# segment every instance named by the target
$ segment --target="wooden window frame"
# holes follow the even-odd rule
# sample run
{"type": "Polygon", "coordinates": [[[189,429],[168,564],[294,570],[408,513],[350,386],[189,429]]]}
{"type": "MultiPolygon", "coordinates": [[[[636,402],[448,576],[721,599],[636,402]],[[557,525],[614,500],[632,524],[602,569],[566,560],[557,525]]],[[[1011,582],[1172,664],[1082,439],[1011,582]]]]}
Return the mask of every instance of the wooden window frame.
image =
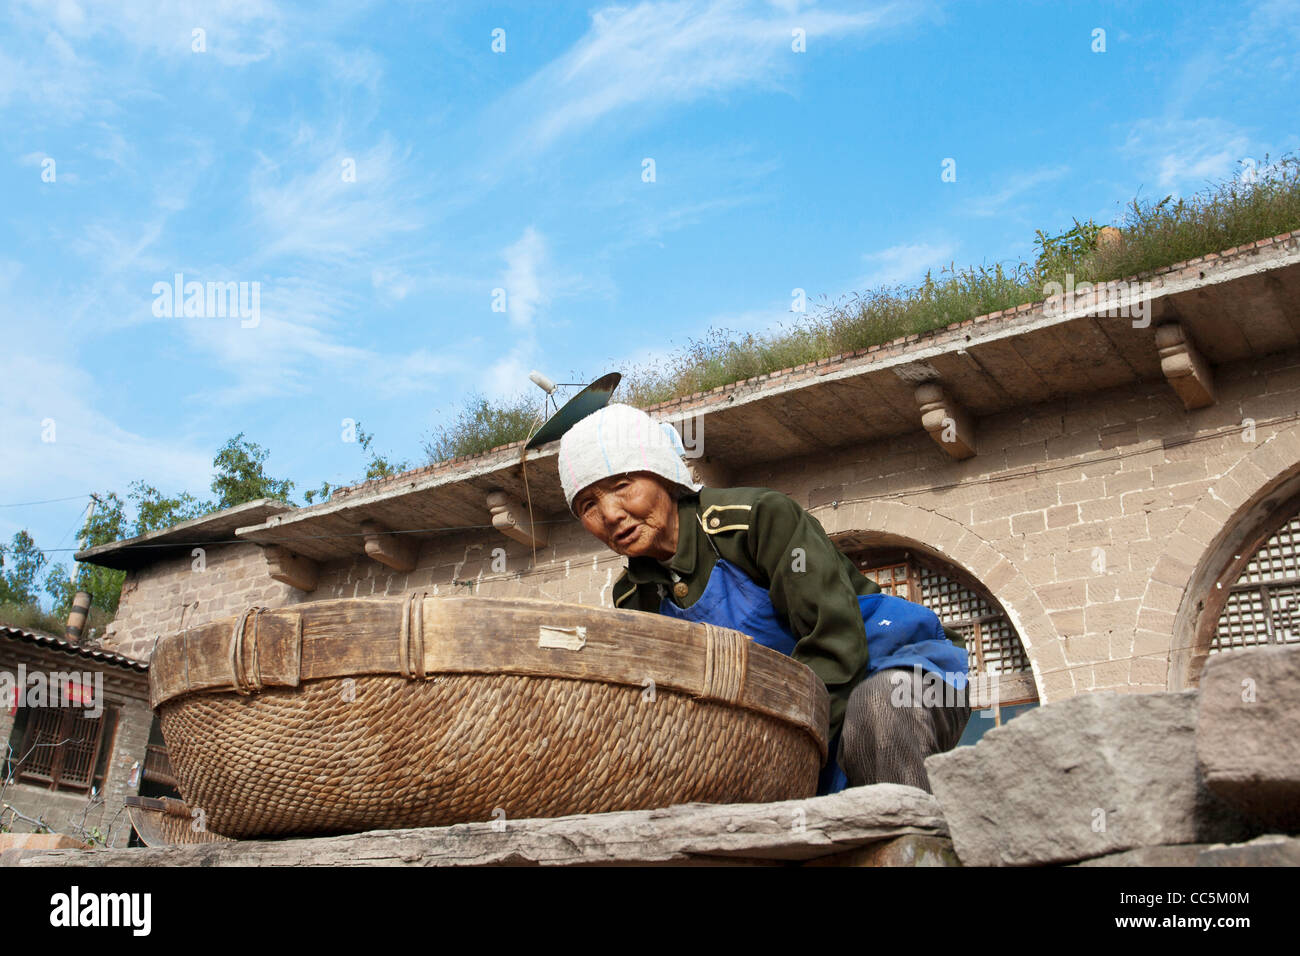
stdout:
{"type": "Polygon", "coordinates": [[[54,791],[68,791],[86,793],[103,782],[96,777],[102,752],[113,744],[111,740],[106,741],[106,731],[111,727],[115,729],[117,721],[109,716],[115,709],[106,704],[98,717],[87,717],[84,708],[71,706],[40,707],[30,708],[20,750],[15,756],[22,761],[15,769],[14,781],[20,784],[42,786],[54,791]],[[79,721],[91,721],[92,731],[91,746],[84,778],[66,775],[65,760],[72,752],[71,745],[80,738],[74,735],[79,721]],[[53,735],[56,743],[39,745],[52,748],[48,773],[33,769],[28,762],[36,747],[39,735],[44,731],[49,731],[51,725],[55,725],[53,735]],[[49,718],[57,716],[57,721],[49,718]]]}
{"type": "MultiPolygon", "coordinates": [[[[1300,587],[1300,576],[1271,577],[1266,573],[1259,575],[1263,580],[1242,581],[1248,574],[1251,566],[1268,547],[1270,540],[1286,531],[1300,515],[1293,497],[1280,511],[1286,516],[1280,521],[1271,525],[1271,529],[1258,534],[1252,549],[1241,552],[1245,559],[1241,566],[1236,580],[1228,589],[1228,593],[1212,633],[1206,655],[1270,646],[1292,646],[1296,644],[1296,604],[1291,605],[1291,619],[1284,628],[1279,628],[1274,620],[1272,590],[1300,587]],[[1230,626],[1225,620],[1232,597],[1245,594],[1258,595],[1265,639],[1249,644],[1236,644],[1231,641],[1231,634],[1219,632],[1230,626]],[[1289,630],[1293,639],[1289,641],[1283,640],[1282,630],[1289,630]]],[[[1293,554],[1300,549],[1296,544],[1296,533],[1291,530],[1290,539],[1293,554]]]]}

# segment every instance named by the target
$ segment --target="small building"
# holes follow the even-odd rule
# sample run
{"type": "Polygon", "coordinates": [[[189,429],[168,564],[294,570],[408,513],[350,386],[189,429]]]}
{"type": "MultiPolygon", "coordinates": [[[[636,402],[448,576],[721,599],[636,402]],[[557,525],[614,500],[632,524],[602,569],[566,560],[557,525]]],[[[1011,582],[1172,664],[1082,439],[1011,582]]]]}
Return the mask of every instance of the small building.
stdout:
{"type": "MultiPolygon", "coordinates": [[[[883,589],[926,605],[966,637],[973,675],[997,676],[996,688],[977,704],[989,712],[1100,691],[1143,693],[1193,687],[1209,654],[1300,637],[1300,235],[1299,231],[1177,264],[1133,279],[1062,291],[1047,300],[665,402],[646,411],[679,427],[696,476],[707,485],[773,487],[794,497],[883,589]]],[[[429,593],[532,597],[608,607],[624,560],[592,539],[567,511],[556,469],[557,442],[526,454],[519,443],[337,490],[329,500],[303,509],[261,500],[137,538],[87,549],[76,558],[128,571],[121,602],[103,645],[143,660],[159,635],[237,614],[249,606],[277,607],[325,599],[429,593]]],[[[973,734],[996,722],[972,720],[973,734]]]]}
{"type": "Polygon", "coordinates": [[[129,794],[164,795],[175,793],[165,747],[148,702],[147,662],[132,657],[21,628],[0,626],[0,741],[7,743],[0,782],[0,826],[15,832],[35,832],[42,824],[54,833],[70,834],[114,846],[127,846],[133,831],[122,804],[129,794]]]}

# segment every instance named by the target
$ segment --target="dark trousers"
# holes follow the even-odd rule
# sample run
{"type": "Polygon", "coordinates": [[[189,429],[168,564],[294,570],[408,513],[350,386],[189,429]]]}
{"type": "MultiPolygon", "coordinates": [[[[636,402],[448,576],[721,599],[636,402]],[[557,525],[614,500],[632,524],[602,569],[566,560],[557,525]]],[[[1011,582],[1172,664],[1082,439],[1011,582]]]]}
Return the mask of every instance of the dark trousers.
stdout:
{"type": "Polygon", "coordinates": [[[847,707],[837,759],[851,786],[890,782],[932,791],[923,760],[928,756],[952,749],[963,734],[971,713],[965,690],[961,691],[957,703],[950,702],[956,693],[931,674],[923,678],[918,670],[904,668],[885,668],[866,678],[853,690],[847,707]],[[938,692],[945,692],[938,699],[946,703],[933,705],[938,692]],[[931,706],[925,706],[927,689],[931,699],[931,706]]]}

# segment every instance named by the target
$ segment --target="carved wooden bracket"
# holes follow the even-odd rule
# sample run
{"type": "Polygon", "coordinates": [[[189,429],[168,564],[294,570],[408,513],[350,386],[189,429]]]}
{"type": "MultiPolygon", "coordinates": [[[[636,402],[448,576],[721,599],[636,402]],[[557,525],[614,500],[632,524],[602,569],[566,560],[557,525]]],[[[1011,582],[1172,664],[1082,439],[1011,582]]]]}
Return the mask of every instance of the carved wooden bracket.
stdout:
{"type": "Polygon", "coordinates": [[[416,568],[419,546],[416,541],[393,532],[379,522],[371,520],[365,520],[360,523],[364,537],[364,548],[367,555],[376,561],[394,570],[408,572],[416,568]]]}
{"type": "Polygon", "coordinates": [[[1156,328],[1156,342],[1160,356],[1162,371],[1181,399],[1187,411],[1215,404],[1214,384],[1211,367],[1179,322],[1168,322],[1156,328]]]}
{"type": "Polygon", "coordinates": [[[941,448],[955,459],[961,460],[975,455],[975,431],[973,421],[966,411],[948,394],[939,383],[931,381],[918,385],[914,394],[921,412],[922,424],[941,448]]]}
{"type": "Polygon", "coordinates": [[[271,545],[264,548],[263,552],[269,574],[274,579],[298,589],[310,592],[316,588],[319,577],[319,566],[314,560],[290,552],[286,547],[271,545]]]}
{"type": "Polygon", "coordinates": [[[547,529],[543,527],[535,527],[528,518],[528,511],[524,504],[500,489],[488,492],[487,502],[492,514],[492,523],[494,527],[509,538],[537,548],[545,547],[548,539],[547,529]]]}

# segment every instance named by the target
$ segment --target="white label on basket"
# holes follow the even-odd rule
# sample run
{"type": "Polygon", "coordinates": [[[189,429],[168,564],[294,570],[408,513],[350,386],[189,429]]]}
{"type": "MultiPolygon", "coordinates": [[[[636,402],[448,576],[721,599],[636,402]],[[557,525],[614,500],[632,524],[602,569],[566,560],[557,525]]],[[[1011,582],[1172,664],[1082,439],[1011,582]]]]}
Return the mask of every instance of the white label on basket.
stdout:
{"type": "Polygon", "coordinates": [[[566,628],[545,626],[540,626],[538,647],[572,650],[580,650],[585,645],[586,637],[586,627],[580,626],[566,628]]]}

